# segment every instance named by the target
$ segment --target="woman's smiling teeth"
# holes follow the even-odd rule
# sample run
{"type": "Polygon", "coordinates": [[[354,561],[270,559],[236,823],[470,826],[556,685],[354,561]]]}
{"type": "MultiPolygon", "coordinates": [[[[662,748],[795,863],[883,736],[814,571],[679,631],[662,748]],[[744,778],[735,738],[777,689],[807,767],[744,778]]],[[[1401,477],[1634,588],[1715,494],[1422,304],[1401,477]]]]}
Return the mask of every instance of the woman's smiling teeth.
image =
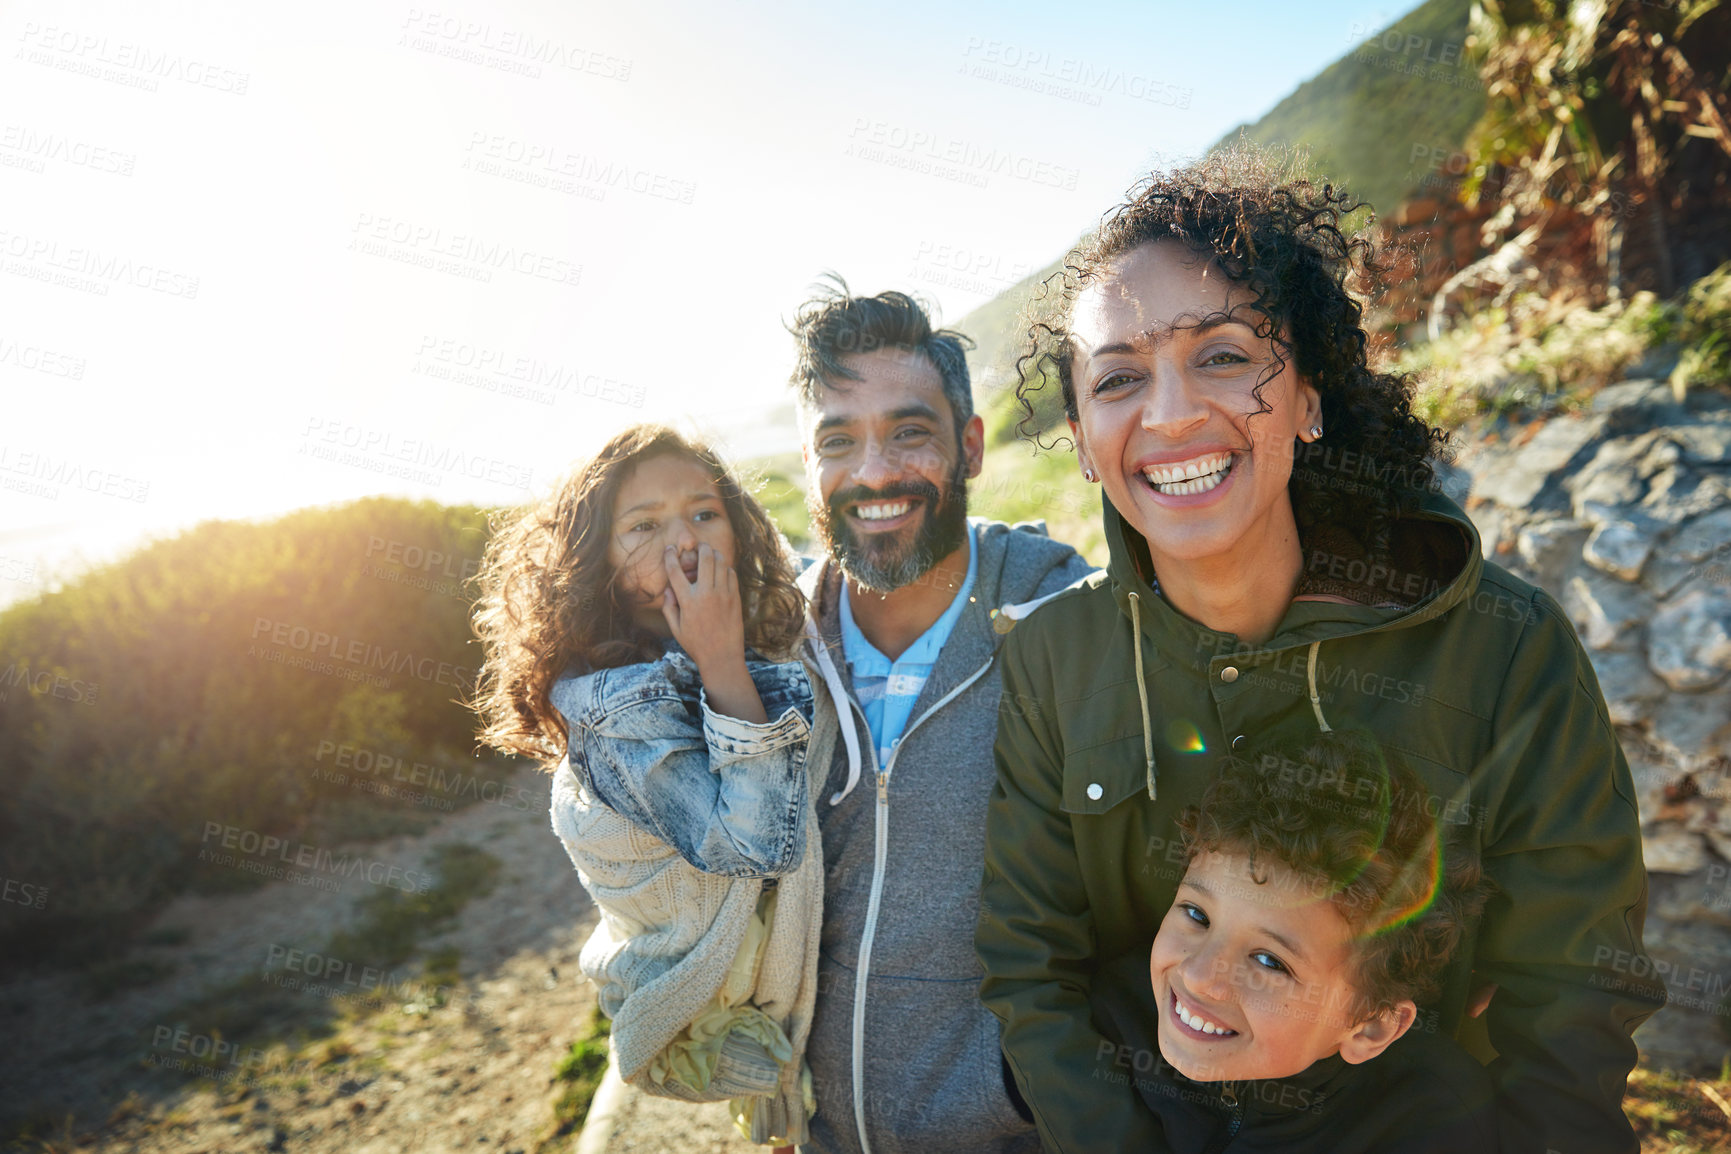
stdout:
{"type": "Polygon", "coordinates": [[[1222,483],[1230,472],[1234,462],[1233,455],[1227,451],[1172,464],[1149,466],[1142,471],[1145,478],[1156,491],[1165,495],[1187,495],[1207,492],[1222,483]]]}
{"type": "Polygon", "coordinates": [[[856,516],[864,520],[881,520],[898,518],[912,509],[912,501],[900,500],[902,501],[862,504],[855,507],[856,516]]]}
{"type": "Polygon", "coordinates": [[[1176,1014],[1184,1024],[1192,1029],[1203,1033],[1224,1036],[1234,1036],[1238,1032],[1222,1026],[1218,1026],[1192,1011],[1174,994],[1173,999],[1176,1014]]]}

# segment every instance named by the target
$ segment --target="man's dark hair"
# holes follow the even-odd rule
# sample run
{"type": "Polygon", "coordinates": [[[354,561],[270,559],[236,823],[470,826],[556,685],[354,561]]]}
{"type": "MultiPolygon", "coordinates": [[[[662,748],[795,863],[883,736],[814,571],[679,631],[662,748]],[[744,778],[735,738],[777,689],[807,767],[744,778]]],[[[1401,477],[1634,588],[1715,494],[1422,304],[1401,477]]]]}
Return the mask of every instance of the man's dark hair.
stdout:
{"type": "Polygon", "coordinates": [[[1489,892],[1476,854],[1463,838],[1451,839],[1425,786],[1410,769],[1390,762],[1369,735],[1329,731],[1302,745],[1272,744],[1245,757],[1226,758],[1198,803],[1180,815],[1179,824],[1188,858],[1210,850],[1245,852],[1255,881],[1258,863],[1278,862],[1300,878],[1317,882],[1354,931],[1359,1018],[1372,1016],[1407,998],[1421,1004],[1437,997],[1443,969],[1478,917],[1489,892]]]}
{"type": "Polygon", "coordinates": [[[798,358],[791,380],[802,408],[817,407],[820,388],[846,388],[842,382],[861,378],[842,364],[844,357],[889,348],[922,354],[938,371],[954,417],[957,438],[975,411],[965,353],[974,342],[955,330],[934,329],[922,301],[894,289],[869,297],[852,296],[843,278],[830,273],[817,295],[801,305],[789,327],[798,344],[798,358]]]}

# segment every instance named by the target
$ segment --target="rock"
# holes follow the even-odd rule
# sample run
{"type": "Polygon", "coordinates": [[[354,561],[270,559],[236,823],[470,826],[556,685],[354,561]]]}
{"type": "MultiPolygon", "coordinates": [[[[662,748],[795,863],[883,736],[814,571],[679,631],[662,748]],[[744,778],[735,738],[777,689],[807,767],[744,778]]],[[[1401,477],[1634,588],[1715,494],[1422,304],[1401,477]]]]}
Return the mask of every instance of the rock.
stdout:
{"type": "MultiPolygon", "coordinates": [[[[1601,389],[1593,398],[1592,411],[1609,413],[1621,409],[1655,407],[1674,404],[1674,397],[1668,384],[1659,379],[1631,379],[1601,389]]],[[[1654,373],[1653,377],[1662,377],[1669,374],[1654,373]]]]}
{"type": "Polygon", "coordinates": [[[1613,723],[1621,725],[1634,725],[1646,717],[1652,705],[1666,694],[1666,686],[1652,673],[1641,654],[1625,651],[1602,651],[1592,655],[1591,661],[1613,723]]]}
{"type": "Polygon", "coordinates": [[[1455,502],[1464,506],[1469,494],[1473,475],[1465,468],[1457,464],[1444,461],[1434,461],[1433,466],[1434,479],[1433,483],[1441,492],[1455,502]]]}
{"type": "Polygon", "coordinates": [[[1660,550],[1651,557],[1641,573],[1640,585],[1656,598],[1662,600],[1671,595],[1680,585],[1701,573],[1702,566],[1685,562],[1668,551],[1660,550]]]}
{"type": "Polygon", "coordinates": [[[1697,421],[1667,428],[1667,435],[1682,445],[1682,457],[1693,465],[1721,465],[1731,462],[1731,413],[1703,414],[1697,421]]]}
{"type": "Polygon", "coordinates": [[[1493,502],[1486,501],[1479,504],[1468,514],[1479,532],[1482,552],[1486,558],[1495,559],[1510,535],[1508,527],[1514,515],[1508,510],[1493,502]]]}
{"type": "Polygon", "coordinates": [[[1683,561],[1698,562],[1705,560],[1714,553],[1731,552],[1731,508],[1726,508],[1693,519],[1682,526],[1670,542],[1670,550],[1683,561]]]}
{"type": "Polygon", "coordinates": [[[1677,465],[1681,457],[1681,449],[1667,437],[1668,430],[1654,430],[1639,436],[1612,441],[1602,446],[1590,463],[1564,482],[1564,488],[1570,492],[1576,516],[1593,523],[1618,517],[1638,523],[1662,524],[1661,520],[1630,508],[1649,494],[1649,482],[1677,465]],[[1588,509],[1605,509],[1602,513],[1589,514],[1588,509]]]}
{"type": "Polygon", "coordinates": [[[1648,643],[1648,664],[1673,690],[1692,691],[1712,687],[1731,672],[1731,592],[1696,585],[1667,603],[1652,620],[1648,643]]]}
{"type": "Polygon", "coordinates": [[[1703,693],[1670,693],[1660,700],[1649,721],[1649,740],[1665,763],[1674,765],[1673,780],[1686,772],[1700,772],[1731,759],[1731,688],[1722,687],[1703,693]]]}
{"type": "Polygon", "coordinates": [[[1680,447],[1672,437],[1673,429],[1655,430],[1650,436],[1648,446],[1637,464],[1637,475],[1644,480],[1650,480],[1662,472],[1678,464],[1683,455],[1680,447]]]}
{"type": "Polygon", "coordinates": [[[1583,558],[1595,568],[1629,582],[1637,581],[1653,546],[1652,537],[1630,521],[1610,521],[1600,524],[1586,541],[1583,550],[1583,558]]]}
{"type": "Polygon", "coordinates": [[[1636,474],[1636,466],[1632,461],[1602,468],[1587,477],[1582,478],[1572,484],[1572,494],[1577,511],[1584,503],[1593,502],[1609,506],[1629,505],[1639,501],[1646,493],[1646,486],[1636,474]]]}
{"type": "Polygon", "coordinates": [[[1529,508],[1552,476],[1601,435],[1609,418],[1607,414],[1599,413],[1583,418],[1553,417],[1526,445],[1511,454],[1487,454],[1482,469],[1475,474],[1470,496],[1487,498],[1509,508],[1529,508]]]}
{"type": "Polygon", "coordinates": [[[1731,508],[1724,508],[1685,522],[1667,544],[1656,548],[1642,573],[1641,585],[1660,600],[1668,597],[1687,581],[1698,577],[1702,586],[1731,586],[1731,508]]]}
{"type": "MultiPolygon", "coordinates": [[[[1584,420],[1561,416],[1523,426],[1496,421],[1496,432],[1462,445],[1456,461],[1469,479],[1470,506],[1487,554],[1529,581],[1554,592],[1581,634],[1602,688],[1607,709],[1629,752],[1644,821],[1660,825],[1661,850],[1686,867],[1706,851],[1700,838],[1710,834],[1731,863],[1731,398],[1714,390],[1693,390],[1681,400],[1650,366],[1599,392],[1584,420]]],[[[1725,924],[1731,927],[1731,887],[1727,887],[1725,924]]]]}
{"type": "Polygon", "coordinates": [[[1544,518],[1529,522],[1521,528],[1516,538],[1516,547],[1521,559],[1537,578],[1536,583],[1547,589],[1561,589],[1561,574],[1579,557],[1581,546],[1588,533],[1587,527],[1572,519],[1558,518],[1544,518]]]}
{"type": "Polygon", "coordinates": [[[1676,766],[1665,760],[1659,750],[1635,736],[1625,736],[1621,741],[1630,770],[1635,790],[1640,822],[1645,825],[1659,819],[1667,804],[1666,798],[1667,790],[1682,776],[1676,766]]]}
{"type": "Polygon", "coordinates": [[[1591,460],[1563,482],[1563,487],[1570,493],[1577,508],[1588,501],[1610,506],[1626,505],[1639,501],[1646,489],[1642,465],[1654,442],[1654,433],[1647,433],[1640,436],[1616,439],[1602,444],[1591,460]]]}
{"type": "Polygon", "coordinates": [[[1649,872],[1680,874],[1691,874],[1707,865],[1707,851],[1701,836],[1671,825],[1664,825],[1650,833],[1642,832],[1643,856],[1649,872]]]}
{"type": "Polygon", "coordinates": [[[1622,635],[1650,617],[1655,604],[1651,596],[1640,589],[1588,569],[1569,578],[1563,588],[1562,606],[1592,649],[1608,649],[1622,635]]]}
{"type": "Polygon", "coordinates": [[[1630,509],[1591,500],[1575,501],[1574,510],[1576,519],[1593,528],[1617,520],[1628,520],[1630,509]]]}
{"type": "Polygon", "coordinates": [[[1674,525],[1731,504],[1731,481],[1721,474],[1701,472],[1678,465],[1655,476],[1645,498],[1641,500],[1640,511],[1657,520],[1674,525]]]}

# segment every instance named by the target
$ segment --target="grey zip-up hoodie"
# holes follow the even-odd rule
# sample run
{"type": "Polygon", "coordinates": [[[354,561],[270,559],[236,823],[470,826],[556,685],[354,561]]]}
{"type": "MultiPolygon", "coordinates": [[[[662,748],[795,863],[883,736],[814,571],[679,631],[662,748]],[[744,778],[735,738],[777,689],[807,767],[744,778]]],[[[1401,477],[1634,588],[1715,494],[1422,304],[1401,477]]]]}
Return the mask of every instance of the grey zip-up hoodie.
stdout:
{"type": "Polygon", "coordinates": [[[815,786],[825,756],[831,770],[817,800],[826,874],[817,1004],[806,1053],[818,1106],[807,1150],[851,1154],[1033,1152],[1040,1148],[1033,1124],[1018,1113],[1004,1082],[999,1023],[977,998],[982,971],[973,946],[982,872],[987,801],[996,779],[993,753],[1000,693],[995,657],[1004,633],[993,622],[1004,607],[1056,593],[1094,570],[1072,548],[1047,538],[1043,525],[970,520],[978,564],[972,595],[944,646],[889,764],[880,765],[851,680],[841,639],[838,570],[828,559],[810,567],[801,579],[811,605],[811,656],[838,710],[821,710],[814,721],[810,758],[815,786]]]}

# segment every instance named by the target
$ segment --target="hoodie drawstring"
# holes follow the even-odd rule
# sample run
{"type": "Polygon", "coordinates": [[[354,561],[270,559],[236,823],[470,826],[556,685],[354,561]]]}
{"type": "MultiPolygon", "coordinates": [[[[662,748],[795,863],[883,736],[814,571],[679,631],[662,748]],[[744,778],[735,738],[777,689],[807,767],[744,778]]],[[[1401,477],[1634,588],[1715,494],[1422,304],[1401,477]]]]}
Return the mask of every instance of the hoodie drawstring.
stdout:
{"type": "MultiPolygon", "coordinates": [[[[1149,706],[1142,652],[1139,595],[1133,591],[1128,593],[1131,614],[1135,654],[1135,668],[1141,709],[1148,792],[1150,800],[1156,800],[1155,766],[1149,706]]],[[[1318,657],[1321,644],[1319,640],[1311,643],[1308,654],[1307,673],[1310,701],[1321,733],[1333,732],[1323,712],[1317,682],[1318,657]]]]}
{"type": "Polygon", "coordinates": [[[835,705],[835,711],[848,756],[849,770],[844,788],[830,798],[830,805],[836,806],[854,789],[860,778],[862,761],[858,738],[853,722],[852,711],[847,705],[848,697],[828,648],[815,623],[807,617],[805,630],[825,684],[835,705]]]}
{"type": "Polygon", "coordinates": [[[1321,732],[1328,733],[1332,731],[1323,713],[1317,683],[1318,656],[1321,640],[1312,642],[1309,649],[1307,673],[1310,701],[1321,732]]]}
{"type": "Polygon", "coordinates": [[[1149,707],[1142,653],[1142,643],[1140,627],[1139,598],[1137,592],[1131,591],[1128,595],[1130,604],[1133,630],[1133,642],[1135,654],[1135,669],[1140,701],[1146,763],[1146,778],[1149,800],[1156,800],[1155,767],[1149,707]]]}

